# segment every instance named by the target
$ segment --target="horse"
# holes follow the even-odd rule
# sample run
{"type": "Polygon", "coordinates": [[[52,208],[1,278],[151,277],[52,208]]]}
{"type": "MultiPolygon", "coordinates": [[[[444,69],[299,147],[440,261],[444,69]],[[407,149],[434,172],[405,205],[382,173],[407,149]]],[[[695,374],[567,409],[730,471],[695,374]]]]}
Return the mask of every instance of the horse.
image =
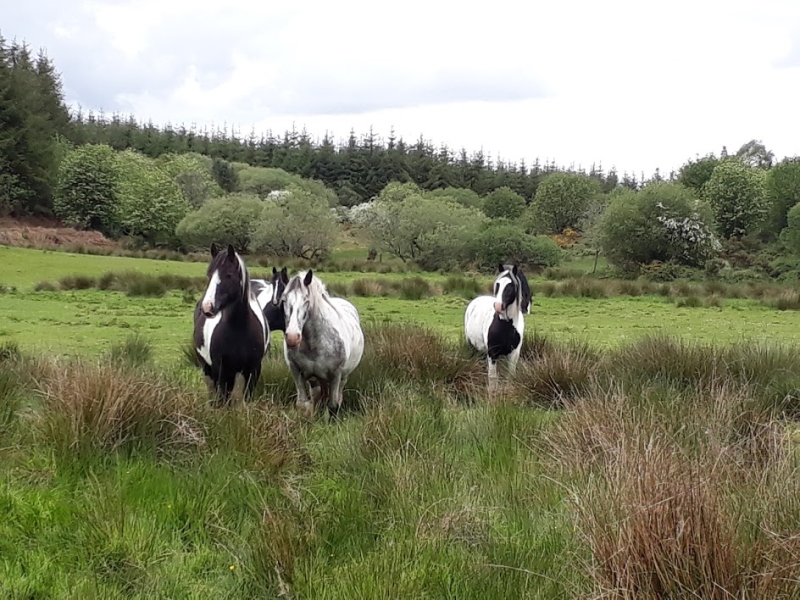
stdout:
{"type": "Polygon", "coordinates": [[[210,249],[211,260],[207,269],[208,285],[201,300],[197,303],[194,314],[194,344],[197,361],[201,366],[208,386],[224,403],[228,403],[238,375],[244,379],[244,397],[251,397],[261,373],[261,362],[269,347],[270,331],[261,308],[250,284],[249,272],[243,260],[230,244],[226,250],[220,250],[213,242],[210,249]]]}
{"type": "Polygon", "coordinates": [[[497,361],[506,356],[509,374],[514,375],[519,358],[524,330],[524,314],[529,314],[532,298],[529,285],[523,271],[516,265],[505,265],[501,263],[498,267],[498,274],[493,284],[493,295],[481,295],[472,300],[465,311],[465,333],[468,343],[480,352],[487,354],[489,385],[491,391],[497,386],[497,361]]]}
{"type": "Polygon", "coordinates": [[[310,270],[294,275],[287,283],[280,300],[285,313],[284,356],[297,387],[297,406],[299,411],[310,417],[322,400],[326,400],[331,420],[336,417],[343,400],[343,390],[349,376],[361,362],[365,344],[359,314],[354,305],[344,298],[331,297],[322,281],[310,270]],[[306,384],[312,384],[310,399],[306,389],[306,384]]]}
{"type": "Polygon", "coordinates": [[[280,298],[288,281],[288,277],[285,266],[279,272],[273,267],[271,280],[259,279],[251,279],[250,282],[251,289],[261,307],[270,331],[285,331],[285,321],[283,309],[280,305],[280,298]]]}

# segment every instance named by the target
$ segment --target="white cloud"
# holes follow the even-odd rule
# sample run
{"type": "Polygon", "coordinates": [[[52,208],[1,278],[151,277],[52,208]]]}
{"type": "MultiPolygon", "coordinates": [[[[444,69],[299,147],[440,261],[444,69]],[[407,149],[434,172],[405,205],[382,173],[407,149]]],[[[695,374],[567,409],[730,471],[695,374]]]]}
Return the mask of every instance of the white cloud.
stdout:
{"type": "Polygon", "coordinates": [[[68,99],[89,108],[128,112],[156,122],[237,123],[244,131],[306,126],[312,134],[364,132],[371,126],[386,135],[391,126],[408,140],[423,134],[438,144],[486,150],[508,159],[554,158],[559,164],[598,162],[635,172],[669,171],[696,154],[735,148],[752,138],[762,139],[778,156],[799,154],[800,123],[792,117],[800,100],[800,4],[793,1],[683,0],[643,2],[636,0],[537,2],[510,0],[473,5],[450,1],[416,0],[392,4],[354,0],[309,0],[301,4],[241,0],[230,6],[208,0],[96,0],[67,8],[55,0],[31,0],[4,17],[5,35],[24,37],[35,46],[45,45],[63,74],[68,99]]]}

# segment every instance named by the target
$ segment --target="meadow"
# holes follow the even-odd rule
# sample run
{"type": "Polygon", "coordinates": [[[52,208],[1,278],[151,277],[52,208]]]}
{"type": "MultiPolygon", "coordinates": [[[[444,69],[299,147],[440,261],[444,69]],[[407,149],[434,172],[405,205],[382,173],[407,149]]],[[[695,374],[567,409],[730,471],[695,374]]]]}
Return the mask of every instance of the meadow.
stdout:
{"type": "Polygon", "coordinates": [[[800,313],[770,304],[784,292],[682,284],[666,287],[531,277],[536,293],[518,372],[493,399],[486,396],[484,363],[463,346],[460,329],[467,300],[492,279],[429,274],[320,273],[332,290],[349,294],[363,317],[368,349],[346,392],[344,413],[338,422],[301,420],[292,405],[293,384],[280,354],[278,333],[253,402],[222,410],[210,408],[199,376],[185,354],[204,264],[0,248],[0,479],[0,596],[4,598],[590,598],[800,598],[800,478],[798,472],[800,365],[796,360],[800,313]]]}

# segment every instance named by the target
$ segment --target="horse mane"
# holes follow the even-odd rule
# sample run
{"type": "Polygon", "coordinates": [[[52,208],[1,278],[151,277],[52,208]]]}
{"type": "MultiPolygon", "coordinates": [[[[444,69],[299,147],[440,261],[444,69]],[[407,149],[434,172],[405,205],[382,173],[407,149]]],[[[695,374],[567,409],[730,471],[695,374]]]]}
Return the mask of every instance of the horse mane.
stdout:
{"type": "MultiPolygon", "coordinates": [[[[319,303],[324,301],[329,302],[330,298],[325,284],[317,277],[313,276],[308,288],[309,305],[312,310],[319,306],[319,303]]],[[[303,284],[303,280],[306,275],[307,271],[301,271],[294,276],[285,287],[283,294],[287,294],[294,289],[302,289],[303,284]]]]}
{"type": "Polygon", "coordinates": [[[255,297],[251,289],[249,272],[243,260],[239,254],[235,252],[235,256],[238,262],[242,283],[243,299],[245,303],[248,303],[250,299],[255,297]]]}

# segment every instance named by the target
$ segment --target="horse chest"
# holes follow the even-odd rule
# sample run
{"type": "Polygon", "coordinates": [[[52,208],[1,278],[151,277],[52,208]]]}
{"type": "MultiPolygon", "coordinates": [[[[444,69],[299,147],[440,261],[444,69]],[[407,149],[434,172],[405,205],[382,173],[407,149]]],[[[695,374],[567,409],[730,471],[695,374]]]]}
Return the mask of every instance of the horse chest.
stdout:
{"type": "Polygon", "coordinates": [[[299,348],[295,349],[288,349],[287,356],[306,377],[314,376],[323,379],[328,379],[341,368],[345,361],[344,345],[340,339],[330,336],[321,339],[304,337],[299,348]]]}
{"type": "Polygon", "coordinates": [[[511,354],[519,345],[522,338],[512,322],[500,319],[496,314],[489,328],[487,337],[488,355],[493,360],[511,354]]]}

